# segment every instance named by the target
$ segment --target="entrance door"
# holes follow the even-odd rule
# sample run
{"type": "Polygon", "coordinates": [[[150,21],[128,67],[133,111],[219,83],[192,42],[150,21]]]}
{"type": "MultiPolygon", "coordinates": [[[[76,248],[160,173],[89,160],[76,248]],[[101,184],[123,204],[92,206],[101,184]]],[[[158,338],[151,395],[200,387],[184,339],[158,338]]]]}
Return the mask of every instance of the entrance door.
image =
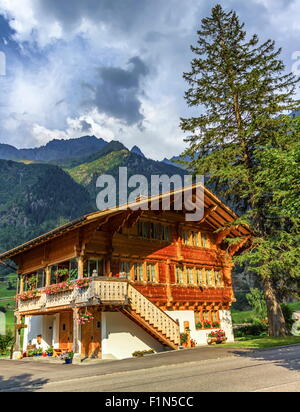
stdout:
{"type": "Polygon", "coordinates": [[[43,339],[48,346],[54,346],[54,321],[55,317],[52,315],[44,315],[43,320],[44,321],[43,324],[44,325],[43,332],[43,339]]]}
{"type": "Polygon", "coordinates": [[[60,315],[60,322],[59,343],[59,349],[65,350],[67,351],[71,351],[73,347],[73,313],[71,312],[62,312],[60,315]]]}
{"type": "Polygon", "coordinates": [[[87,357],[92,358],[97,358],[101,359],[101,311],[96,308],[88,308],[88,312],[93,314],[94,318],[91,322],[81,326],[81,353],[82,357],[87,358],[87,357]]]}

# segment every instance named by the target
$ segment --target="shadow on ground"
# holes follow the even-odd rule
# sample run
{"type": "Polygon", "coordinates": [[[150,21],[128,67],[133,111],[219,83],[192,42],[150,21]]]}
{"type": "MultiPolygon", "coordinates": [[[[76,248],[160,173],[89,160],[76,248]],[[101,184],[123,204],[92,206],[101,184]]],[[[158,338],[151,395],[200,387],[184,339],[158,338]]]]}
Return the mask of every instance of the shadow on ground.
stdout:
{"type": "Polygon", "coordinates": [[[245,351],[233,351],[232,353],[236,356],[244,358],[250,358],[257,361],[271,362],[280,367],[282,367],[292,371],[296,371],[300,372],[300,345],[298,346],[289,346],[282,348],[276,348],[264,350],[256,350],[256,349],[245,351]]]}
{"type": "Polygon", "coordinates": [[[33,375],[29,374],[21,374],[23,375],[14,376],[4,380],[3,376],[0,376],[0,392],[33,392],[42,388],[48,383],[48,379],[32,379],[33,375]]]}

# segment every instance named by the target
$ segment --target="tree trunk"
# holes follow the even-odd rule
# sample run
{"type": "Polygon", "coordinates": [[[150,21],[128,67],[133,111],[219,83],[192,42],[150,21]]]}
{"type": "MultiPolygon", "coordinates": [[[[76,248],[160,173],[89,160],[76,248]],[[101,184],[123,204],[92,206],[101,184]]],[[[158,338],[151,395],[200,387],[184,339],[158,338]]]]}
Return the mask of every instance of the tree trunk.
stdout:
{"type": "Polygon", "coordinates": [[[267,305],[268,316],[269,324],[269,335],[273,337],[283,337],[288,335],[285,321],[281,307],[277,300],[270,278],[265,278],[263,282],[264,293],[267,305]]]}

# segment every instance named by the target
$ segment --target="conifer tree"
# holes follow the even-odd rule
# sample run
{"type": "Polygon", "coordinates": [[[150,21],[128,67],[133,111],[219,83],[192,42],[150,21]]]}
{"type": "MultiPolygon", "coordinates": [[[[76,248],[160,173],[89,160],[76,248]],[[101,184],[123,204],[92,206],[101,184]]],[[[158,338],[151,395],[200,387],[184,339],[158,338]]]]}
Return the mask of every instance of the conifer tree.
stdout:
{"type": "MultiPolygon", "coordinates": [[[[299,103],[294,97],[297,85],[299,80],[291,73],[286,73],[284,64],[280,59],[281,50],[275,49],[275,42],[271,40],[260,43],[257,35],[248,36],[235,11],[225,11],[219,4],[212,9],[211,16],[203,19],[196,46],[191,46],[195,57],[191,63],[191,71],[183,75],[189,86],[185,98],[190,108],[199,109],[199,116],[181,119],[181,126],[184,132],[189,133],[187,138],[188,148],[184,154],[191,157],[190,167],[197,172],[208,176],[210,184],[243,215],[239,222],[250,224],[255,233],[254,246],[250,252],[255,258],[251,263],[261,278],[267,305],[271,336],[282,336],[286,334],[285,322],[273,282],[274,270],[271,264],[275,233],[274,228],[274,219],[269,216],[266,204],[272,202],[273,192],[276,188],[276,181],[270,182],[267,200],[258,177],[262,170],[262,160],[266,166],[267,159],[258,155],[271,148],[282,147],[285,140],[296,138],[297,134],[289,132],[289,123],[284,121],[281,115],[299,109],[299,103]],[[264,249],[258,245],[268,246],[268,253],[264,254],[264,249]]],[[[285,234],[292,236],[288,229],[285,234]]],[[[285,222],[285,229],[289,225],[285,222]]]]}

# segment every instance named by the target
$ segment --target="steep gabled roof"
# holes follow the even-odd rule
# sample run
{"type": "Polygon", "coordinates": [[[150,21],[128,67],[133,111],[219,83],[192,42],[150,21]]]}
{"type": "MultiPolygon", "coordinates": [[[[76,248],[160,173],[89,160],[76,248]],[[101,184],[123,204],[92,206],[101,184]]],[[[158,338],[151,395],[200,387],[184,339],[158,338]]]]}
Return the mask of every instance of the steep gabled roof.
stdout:
{"type": "MultiPolygon", "coordinates": [[[[176,194],[192,190],[196,193],[196,189],[200,187],[204,190],[204,206],[206,210],[210,210],[210,212],[205,218],[207,223],[216,230],[233,222],[238,218],[237,214],[223,203],[219,198],[201,184],[198,184],[177,190],[151,197],[141,199],[129,204],[119,206],[108,210],[93,212],[59,227],[4,253],[0,254],[0,260],[10,259],[13,257],[37,246],[47,242],[54,238],[61,236],[66,233],[96,221],[100,222],[108,217],[120,214],[132,209],[155,203],[156,201],[160,204],[163,199],[167,197],[171,197],[171,203],[173,196],[173,201],[176,194]]],[[[245,226],[240,225],[231,229],[229,236],[234,237],[242,237],[251,235],[251,230],[245,226]]]]}

